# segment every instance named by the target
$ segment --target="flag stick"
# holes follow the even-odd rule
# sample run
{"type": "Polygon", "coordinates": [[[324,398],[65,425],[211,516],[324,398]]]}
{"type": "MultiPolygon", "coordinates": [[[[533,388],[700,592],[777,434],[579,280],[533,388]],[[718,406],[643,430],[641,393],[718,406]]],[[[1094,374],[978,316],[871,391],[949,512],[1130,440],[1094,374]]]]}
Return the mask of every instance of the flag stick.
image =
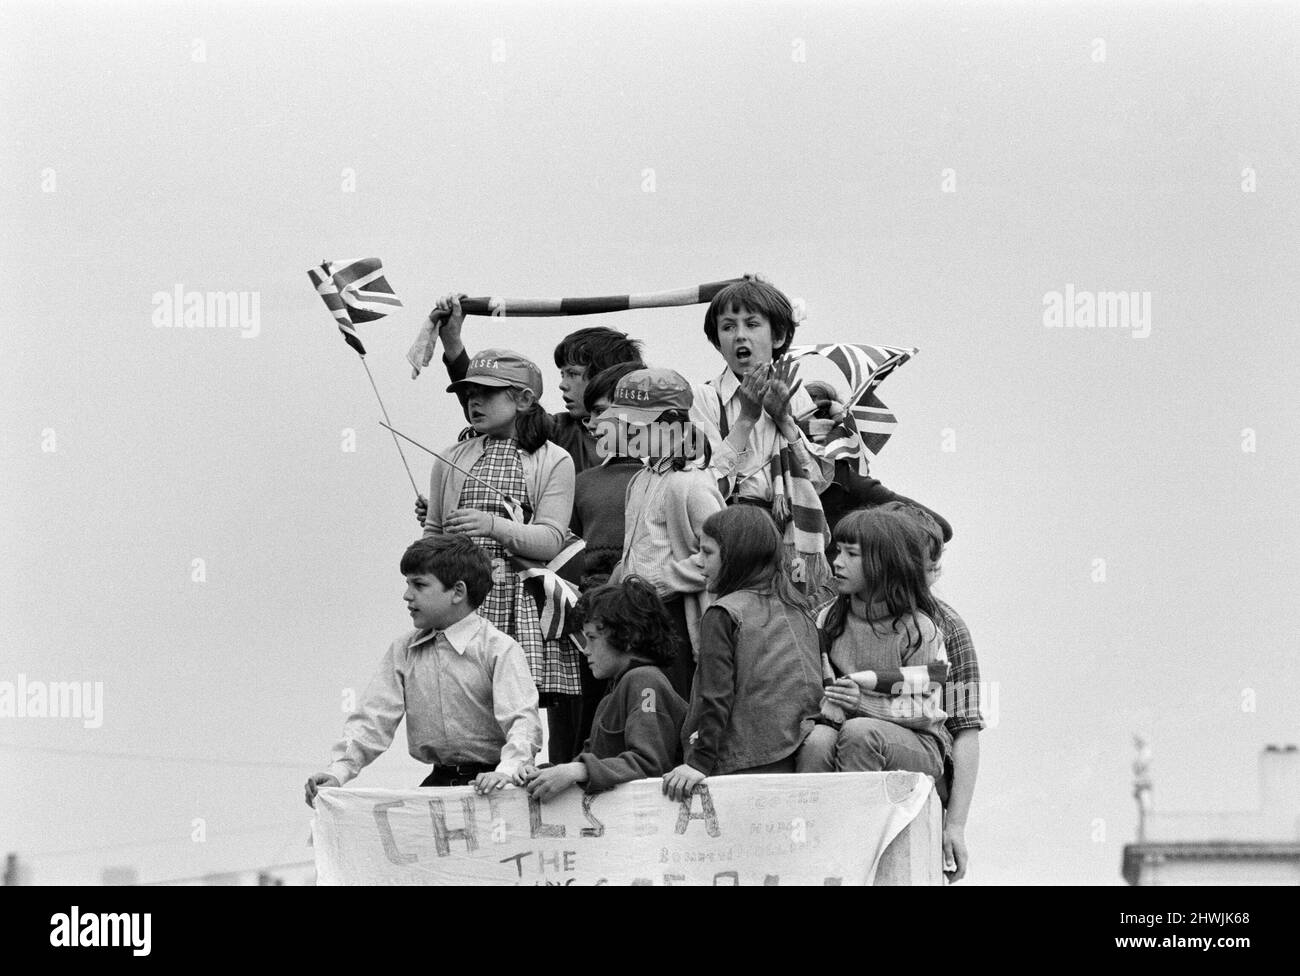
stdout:
{"type": "MultiPolygon", "coordinates": [[[[393,436],[394,443],[397,448],[417,498],[422,497],[400,443],[397,439],[396,432],[389,427],[390,432],[393,436]]],[[[386,421],[390,422],[389,417],[364,355],[360,355],[360,358],[369,379],[386,421]]]]}
{"type": "Polygon", "coordinates": [[[521,508],[519,516],[513,511],[519,504],[513,497],[497,488],[488,482],[447,459],[444,456],[396,430],[387,423],[382,422],[379,424],[387,429],[396,437],[400,437],[425,451],[462,474],[467,478],[476,482],[501,498],[507,509],[511,511],[511,515],[518,521],[523,522],[521,508]]]}

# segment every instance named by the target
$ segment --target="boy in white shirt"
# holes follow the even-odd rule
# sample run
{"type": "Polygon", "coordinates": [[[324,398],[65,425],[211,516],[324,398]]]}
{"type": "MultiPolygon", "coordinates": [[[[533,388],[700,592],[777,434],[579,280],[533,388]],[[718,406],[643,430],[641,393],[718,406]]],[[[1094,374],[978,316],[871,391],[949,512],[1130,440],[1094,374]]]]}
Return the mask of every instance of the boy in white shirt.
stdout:
{"type": "Polygon", "coordinates": [[[415,629],[394,640],[346,726],[327,769],[308,778],[305,801],[311,806],[319,788],[344,785],[390,746],[399,723],[405,715],[410,756],[434,767],[420,786],[472,785],[482,794],[521,782],[521,769],[531,764],[542,743],[537,691],[520,645],[475,612],[491,588],[491,563],[482,550],[466,536],[432,536],[413,543],[402,556],[401,571],[407,579],[405,598],[415,629]]]}

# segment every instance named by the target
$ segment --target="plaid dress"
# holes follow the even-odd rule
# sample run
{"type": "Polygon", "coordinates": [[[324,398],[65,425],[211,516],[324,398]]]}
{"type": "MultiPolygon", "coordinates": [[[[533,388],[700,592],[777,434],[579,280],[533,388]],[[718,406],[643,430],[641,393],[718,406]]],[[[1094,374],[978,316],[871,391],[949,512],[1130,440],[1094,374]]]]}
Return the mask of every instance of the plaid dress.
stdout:
{"type": "MultiPolygon", "coordinates": [[[[493,562],[493,586],[477,613],[521,644],[539,695],[581,695],[581,683],[577,649],[569,638],[550,640],[544,638],[536,603],[529,597],[504,545],[490,537],[472,537],[493,562]]],[[[521,502],[527,518],[532,516],[518,441],[512,438],[490,438],[485,441],[483,453],[470,469],[470,473],[521,502]]],[[[499,496],[474,479],[466,478],[458,502],[458,507],[476,509],[501,518],[511,518],[499,496]]]]}

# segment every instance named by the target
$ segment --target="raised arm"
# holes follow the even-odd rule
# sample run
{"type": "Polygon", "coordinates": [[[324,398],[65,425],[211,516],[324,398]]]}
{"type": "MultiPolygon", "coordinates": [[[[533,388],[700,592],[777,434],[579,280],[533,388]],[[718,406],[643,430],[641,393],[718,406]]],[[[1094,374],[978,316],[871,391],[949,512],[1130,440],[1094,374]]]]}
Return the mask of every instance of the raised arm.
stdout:
{"type": "MultiPolygon", "coordinates": [[[[461,337],[464,315],[459,300],[461,296],[455,295],[447,295],[440,300],[436,309],[429,315],[441,314],[443,320],[438,333],[444,345],[443,362],[451,382],[455,383],[465,378],[468,372],[469,358],[461,337]]],[[[458,388],[455,392],[467,421],[468,417],[467,401],[469,392],[463,388],[458,388]]]]}
{"type": "Polygon", "coordinates": [[[901,502],[917,507],[931,516],[939,526],[945,543],[949,542],[953,535],[952,527],[940,514],[913,499],[899,494],[886,487],[876,478],[859,474],[856,468],[856,462],[841,458],[835,465],[834,480],[848,492],[856,506],[877,506],[892,502],[901,502]]]}
{"type": "Polygon", "coordinates": [[[748,375],[742,383],[738,395],[741,406],[740,415],[734,424],[729,424],[715,388],[707,384],[696,384],[693,388],[694,399],[690,412],[691,420],[708,439],[712,456],[709,469],[717,484],[720,493],[725,499],[732,493],[738,472],[750,461],[752,449],[750,443],[752,431],[762,412],[761,400],[766,387],[760,373],[756,370],[748,375]]]}

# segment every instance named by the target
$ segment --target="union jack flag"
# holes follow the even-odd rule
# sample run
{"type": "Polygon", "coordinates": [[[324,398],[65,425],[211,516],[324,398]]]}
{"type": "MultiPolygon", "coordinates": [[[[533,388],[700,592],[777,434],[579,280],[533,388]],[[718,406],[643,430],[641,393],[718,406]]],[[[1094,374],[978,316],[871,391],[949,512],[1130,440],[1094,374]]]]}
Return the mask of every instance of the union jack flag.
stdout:
{"type": "Polygon", "coordinates": [[[308,274],[315,288],[336,320],[346,342],[360,355],[365,356],[365,349],[354,327],[357,323],[372,321],[388,314],[391,310],[403,306],[385,277],[380,258],[366,258],[349,261],[323,262],[320,268],[309,269],[308,274]]]}
{"type": "Polygon", "coordinates": [[[846,379],[849,392],[845,401],[846,413],[844,419],[832,429],[825,442],[825,456],[830,459],[858,458],[860,472],[866,474],[868,454],[873,457],[879,454],[897,426],[897,418],[878,398],[876,390],[886,377],[916,354],[918,350],[913,348],[837,343],[791,347],[788,354],[796,360],[815,355],[833,364],[846,379]]]}

